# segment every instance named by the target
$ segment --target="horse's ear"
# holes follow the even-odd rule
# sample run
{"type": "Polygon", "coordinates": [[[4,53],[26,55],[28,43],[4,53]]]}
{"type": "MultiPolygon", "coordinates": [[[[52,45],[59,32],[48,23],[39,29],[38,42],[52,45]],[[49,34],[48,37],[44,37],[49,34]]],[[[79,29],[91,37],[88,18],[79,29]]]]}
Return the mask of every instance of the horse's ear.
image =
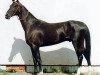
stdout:
{"type": "Polygon", "coordinates": [[[15,1],[18,2],[19,2],[19,0],[15,1]]]}
{"type": "Polygon", "coordinates": [[[13,3],[15,0],[12,0],[13,3]]]}

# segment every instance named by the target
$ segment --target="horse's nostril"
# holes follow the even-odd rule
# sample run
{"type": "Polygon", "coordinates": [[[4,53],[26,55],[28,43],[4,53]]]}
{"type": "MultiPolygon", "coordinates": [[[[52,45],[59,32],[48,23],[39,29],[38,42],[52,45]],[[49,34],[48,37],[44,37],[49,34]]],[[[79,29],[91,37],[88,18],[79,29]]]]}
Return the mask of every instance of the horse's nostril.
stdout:
{"type": "Polygon", "coordinates": [[[8,16],[8,14],[4,15],[7,16],[8,16]]]}
{"type": "Polygon", "coordinates": [[[6,19],[9,19],[10,17],[7,13],[5,16],[6,19]]]}

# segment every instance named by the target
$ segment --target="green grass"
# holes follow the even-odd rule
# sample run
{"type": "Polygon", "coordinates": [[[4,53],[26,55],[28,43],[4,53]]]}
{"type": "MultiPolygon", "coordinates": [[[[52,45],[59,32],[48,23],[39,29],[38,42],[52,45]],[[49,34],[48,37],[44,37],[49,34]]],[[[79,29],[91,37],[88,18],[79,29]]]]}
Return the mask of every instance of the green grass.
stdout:
{"type": "Polygon", "coordinates": [[[0,71],[0,75],[6,75],[10,72],[5,71],[0,71]]]}
{"type": "Polygon", "coordinates": [[[7,75],[9,73],[17,73],[13,70],[7,71],[6,70],[2,70],[1,72],[0,70],[0,75],[7,75]]]}
{"type": "Polygon", "coordinates": [[[77,73],[66,73],[69,75],[75,75],[77,73]]]}

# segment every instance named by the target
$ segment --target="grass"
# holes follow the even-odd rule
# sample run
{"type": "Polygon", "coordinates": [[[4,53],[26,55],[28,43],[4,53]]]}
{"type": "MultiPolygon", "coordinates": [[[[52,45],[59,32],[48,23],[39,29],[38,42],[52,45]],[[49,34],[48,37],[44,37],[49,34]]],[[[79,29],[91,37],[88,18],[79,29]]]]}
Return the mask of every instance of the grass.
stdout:
{"type": "Polygon", "coordinates": [[[77,73],[66,73],[69,75],[75,75],[77,73]]]}
{"type": "Polygon", "coordinates": [[[0,71],[0,75],[6,75],[10,72],[5,71],[0,71]]]}
{"type": "Polygon", "coordinates": [[[0,70],[0,75],[7,75],[9,73],[17,73],[13,70],[8,70],[10,71],[3,70],[1,72],[0,70]]]}

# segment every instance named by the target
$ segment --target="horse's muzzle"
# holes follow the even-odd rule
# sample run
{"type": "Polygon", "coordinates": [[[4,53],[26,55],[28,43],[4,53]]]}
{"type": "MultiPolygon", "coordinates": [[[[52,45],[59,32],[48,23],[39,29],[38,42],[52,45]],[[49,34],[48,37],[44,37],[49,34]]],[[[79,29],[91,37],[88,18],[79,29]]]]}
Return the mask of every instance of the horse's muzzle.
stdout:
{"type": "Polygon", "coordinates": [[[6,19],[10,19],[10,17],[7,13],[5,16],[6,19]]]}

